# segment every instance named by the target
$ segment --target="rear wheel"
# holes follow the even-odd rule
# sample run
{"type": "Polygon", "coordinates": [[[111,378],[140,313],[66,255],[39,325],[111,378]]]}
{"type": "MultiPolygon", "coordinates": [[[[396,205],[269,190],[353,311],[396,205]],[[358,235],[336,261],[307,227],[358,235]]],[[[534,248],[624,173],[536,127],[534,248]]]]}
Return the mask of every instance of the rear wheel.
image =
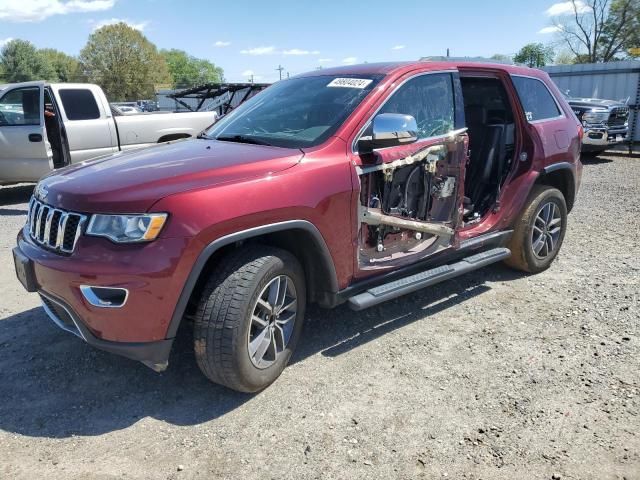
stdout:
{"type": "Polygon", "coordinates": [[[533,188],[526,207],[515,227],[514,232],[508,245],[512,253],[511,257],[504,262],[515,269],[535,273],[542,271],[549,267],[559,252],[566,232],[567,216],[566,202],[561,192],[553,187],[538,185],[533,188]]]}
{"type": "Polygon", "coordinates": [[[297,259],[285,250],[262,246],[253,246],[235,252],[222,261],[206,285],[200,299],[195,319],[194,336],[195,355],[199,367],[210,380],[238,391],[253,392],[264,389],[279,376],[287,364],[299,338],[304,318],[306,293],[304,273],[297,259]]]}

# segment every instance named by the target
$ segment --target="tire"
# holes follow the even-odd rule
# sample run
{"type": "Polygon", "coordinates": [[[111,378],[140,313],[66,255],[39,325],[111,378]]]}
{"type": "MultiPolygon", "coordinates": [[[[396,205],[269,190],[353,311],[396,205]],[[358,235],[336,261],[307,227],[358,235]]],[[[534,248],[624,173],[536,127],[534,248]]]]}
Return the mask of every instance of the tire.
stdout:
{"type": "Polygon", "coordinates": [[[536,185],[532,190],[524,210],[515,226],[513,234],[507,246],[512,252],[511,257],[504,261],[507,265],[515,269],[531,273],[538,273],[548,268],[558,254],[565,236],[567,221],[567,210],[565,198],[558,189],[543,185],[536,185]],[[553,216],[545,226],[544,219],[549,217],[549,213],[553,216]]]}
{"type": "Polygon", "coordinates": [[[199,300],[194,327],[194,347],[197,364],[206,377],[212,381],[241,392],[256,392],[265,388],[277,379],[287,364],[297,344],[302,328],[306,303],[306,291],[304,271],[296,258],[286,251],[266,246],[255,245],[237,250],[222,260],[206,284],[199,300]],[[278,313],[279,307],[269,310],[264,304],[270,305],[273,295],[274,304],[282,304],[282,310],[278,313]],[[261,360],[257,358],[265,348],[261,360]],[[284,321],[288,318],[292,325],[284,321]],[[295,306],[290,302],[295,299],[295,306]]]}

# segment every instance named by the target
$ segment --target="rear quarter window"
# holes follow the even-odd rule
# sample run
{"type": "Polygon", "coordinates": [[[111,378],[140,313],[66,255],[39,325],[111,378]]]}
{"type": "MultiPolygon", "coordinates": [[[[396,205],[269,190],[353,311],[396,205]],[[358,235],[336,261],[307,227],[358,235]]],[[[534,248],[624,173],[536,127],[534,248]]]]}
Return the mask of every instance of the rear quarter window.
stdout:
{"type": "Polygon", "coordinates": [[[544,83],[540,80],[532,78],[526,77],[513,76],[512,79],[521,102],[525,114],[528,121],[536,121],[552,119],[561,116],[562,114],[554,98],[544,83]]]}
{"type": "Polygon", "coordinates": [[[61,100],[68,120],[88,120],[100,118],[100,112],[93,93],[87,89],[61,89],[59,95],[61,100]]]}

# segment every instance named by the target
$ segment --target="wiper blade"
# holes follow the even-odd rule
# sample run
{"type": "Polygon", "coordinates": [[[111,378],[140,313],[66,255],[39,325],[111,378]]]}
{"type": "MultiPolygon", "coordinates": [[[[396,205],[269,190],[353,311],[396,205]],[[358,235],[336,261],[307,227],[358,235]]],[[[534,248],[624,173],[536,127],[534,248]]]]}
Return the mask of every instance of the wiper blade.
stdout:
{"type": "Polygon", "coordinates": [[[265,141],[257,139],[253,137],[246,136],[240,135],[223,135],[216,137],[216,140],[225,141],[258,145],[272,146],[271,144],[265,141]]]}

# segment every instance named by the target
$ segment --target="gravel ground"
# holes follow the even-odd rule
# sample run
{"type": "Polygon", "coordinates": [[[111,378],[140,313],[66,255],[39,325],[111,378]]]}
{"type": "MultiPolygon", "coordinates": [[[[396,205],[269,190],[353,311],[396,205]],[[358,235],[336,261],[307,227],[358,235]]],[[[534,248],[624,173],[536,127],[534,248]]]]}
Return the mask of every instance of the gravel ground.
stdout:
{"type": "Polygon", "coordinates": [[[25,218],[29,186],[0,188],[0,282],[2,289],[0,332],[0,478],[94,479],[315,478],[622,479],[640,479],[640,339],[639,335],[640,247],[640,155],[634,157],[604,155],[585,164],[582,188],[560,256],[547,272],[529,277],[497,265],[358,314],[343,306],[331,312],[310,308],[302,342],[293,362],[275,384],[258,395],[238,394],[207,382],[198,370],[187,338],[174,349],[168,372],[158,375],[142,365],[91,349],[73,336],[57,329],[44,315],[36,295],[24,293],[14,276],[10,249],[25,218]]]}

